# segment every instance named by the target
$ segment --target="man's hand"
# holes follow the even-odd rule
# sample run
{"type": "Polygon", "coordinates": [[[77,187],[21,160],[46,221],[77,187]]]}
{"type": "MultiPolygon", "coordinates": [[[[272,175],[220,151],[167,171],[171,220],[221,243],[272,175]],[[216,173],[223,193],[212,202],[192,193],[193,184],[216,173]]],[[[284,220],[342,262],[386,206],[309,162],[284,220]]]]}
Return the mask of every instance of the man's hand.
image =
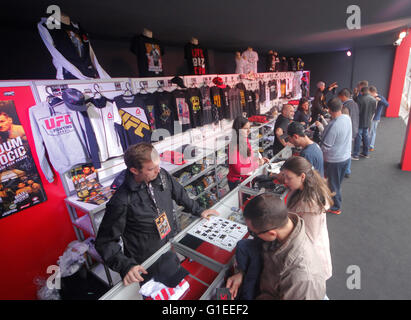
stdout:
{"type": "Polygon", "coordinates": [[[239,289],[242,283],[243,279],[243,275],[241,272],[232,276],[227,279],[226,288],[228,288],[232,296],[232,299],[235,299],[238,293],[238,289],[239,289]]]}
{"type": "Polygon", "coordinates": [[[145,280],[141,277],[140,273],[147,274],[147,272],[141,265],[137,265],[137,266],[132,267],[124,278],[123,281],[124,285],[127,286],[131,284],[131,283],[144,281],[145,280]]]}
{"type": "Polygon", "coordinates": [[[220,214],[215,210],[211,209],[207,209],[209,210],[206,210],[201,213],[201,217],[206,219],[208,220],[211,215],[215,215],[217,216],[220,214]]]}

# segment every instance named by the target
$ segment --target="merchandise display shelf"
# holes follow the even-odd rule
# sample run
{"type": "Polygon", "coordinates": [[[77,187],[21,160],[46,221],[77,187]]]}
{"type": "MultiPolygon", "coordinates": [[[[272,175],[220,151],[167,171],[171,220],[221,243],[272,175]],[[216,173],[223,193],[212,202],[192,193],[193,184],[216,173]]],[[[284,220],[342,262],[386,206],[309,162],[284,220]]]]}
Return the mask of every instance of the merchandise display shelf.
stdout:
{"type": "Polygon", "coordinates": [[[182,185],[184,187],[190,184],[198,179],[203,176],[212,171],[215,167],[214,165],[210,165],[210,167],[204,170],[190,178],[190,179],[183,183],[180,182],[182,185]]]}
{"type": "Polygon", "coordinates": [[[212,189],[212,188],[217,186],[217,183],[214,183],[212,184],[206,188],[198,195],[193,197],[190,194],[190,198],[193,200],[196,200],[201,197],[201,196],[205,194],[212,189]]]}

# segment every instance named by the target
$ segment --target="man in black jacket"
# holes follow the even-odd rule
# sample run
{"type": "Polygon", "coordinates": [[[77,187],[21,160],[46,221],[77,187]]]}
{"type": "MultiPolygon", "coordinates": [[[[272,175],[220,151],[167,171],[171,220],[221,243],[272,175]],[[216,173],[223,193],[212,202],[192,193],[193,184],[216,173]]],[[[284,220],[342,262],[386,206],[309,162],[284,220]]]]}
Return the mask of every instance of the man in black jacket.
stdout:
{"type": "Polygon", "coordinates": [[[126,151],[124,157],[127,170],[125,181],[113,196],[106,206],[106,211],[98,232],[95,244],[97,250],[108,267],[120,274],[125,285],[144,280],[139,273],[147,273],[140,264],[148,258],[169,241],[176,233],[177,225],[173,210],[173,199],[179,205],[183,205],[186,211],[205,218],[212,214],[219,215],[215,210],[205,210],[195,201],[190,199],[185,189],[166,171],[159,168],[160,160],[159,155],[153,146],[147,142],[130,146],[126,151]],[[123,241],[124,253],[119,243],[120,237],[123,241]]]}
{"type": "Polygon", "coordinates": [[[368,87],[363,87],[360,93],[362,94],[358,97],[359,115],[359,127],[357,135],[354,142],[354,150],[352,160],[359,160],[361,140],[363,143],[363,151],[360,155],[365,158],[369,158],[368,151],[369,153],[369,148],[368,129],[371,125],[371,121],[375,112],[377,103],[375,99],[370,95],[368,87]]]}

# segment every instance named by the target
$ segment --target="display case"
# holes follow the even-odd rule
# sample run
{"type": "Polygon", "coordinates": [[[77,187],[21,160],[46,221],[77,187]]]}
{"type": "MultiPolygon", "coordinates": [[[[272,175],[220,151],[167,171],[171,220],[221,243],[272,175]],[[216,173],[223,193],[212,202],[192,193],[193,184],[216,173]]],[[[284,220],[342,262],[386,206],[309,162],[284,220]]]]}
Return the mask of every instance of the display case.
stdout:
{"type": "MultiPolygon", "coordinates": [[[[228,250],[223,249],[211,241],[206,241],[192,235],[192,231],[198,229],[200,224],[204,223],[205,219],[197,218],[190,225],[178,234],[168,243],[146,260],[142,265],[146,270],[150,268],[161,255],[170,250],[172,250],[181,256],[181,265],[191,273],[186,278],[190,285],[190,290],[179,300],[204,300],[215,299],[216,288],[225,287],[225,280],[229,272],[232,265],[235,253],[235,248],[228,250]]],[[[215,204],[212,208],[218,212],[220,217],[240,224],[242,213],[241,208],[243,203],[244,195],[257,195],[260,191],[249,187],[254,178],[260,175],[268,173],[268,168],[271,168],[273,164],[281,165],[280,161],[289,157],[292,155],[290,147],[286,147],[266,164],[260,167],[242,183],[225,196],[224,199],[215,204]]],[[[143,296],[139,292],[140,286],[137,282],[129,286],[125,286],[120,282],[99,299],[104,300],[142,300],[143,296]]],[[[287,190],[279,196],[284,199],[287,193],[287,190]]],[[[247,238],[249,233],[247,233],[241,238],[247,238]]]]}

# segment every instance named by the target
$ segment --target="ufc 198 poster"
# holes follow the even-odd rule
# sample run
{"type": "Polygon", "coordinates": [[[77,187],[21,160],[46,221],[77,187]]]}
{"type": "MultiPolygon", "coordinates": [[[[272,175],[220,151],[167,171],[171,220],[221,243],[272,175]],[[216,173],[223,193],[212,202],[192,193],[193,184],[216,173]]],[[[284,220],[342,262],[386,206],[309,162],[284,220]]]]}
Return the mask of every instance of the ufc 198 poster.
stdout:
{"type": "Polygon", "coordinates": [[[0,219],[17,212],[45,201],[46,197],[40,178],[39,174],[35,165],[23,126],[21,124],[17,114],[13,100],[7,100],[5,101],[0,101],[0,219]]]}

